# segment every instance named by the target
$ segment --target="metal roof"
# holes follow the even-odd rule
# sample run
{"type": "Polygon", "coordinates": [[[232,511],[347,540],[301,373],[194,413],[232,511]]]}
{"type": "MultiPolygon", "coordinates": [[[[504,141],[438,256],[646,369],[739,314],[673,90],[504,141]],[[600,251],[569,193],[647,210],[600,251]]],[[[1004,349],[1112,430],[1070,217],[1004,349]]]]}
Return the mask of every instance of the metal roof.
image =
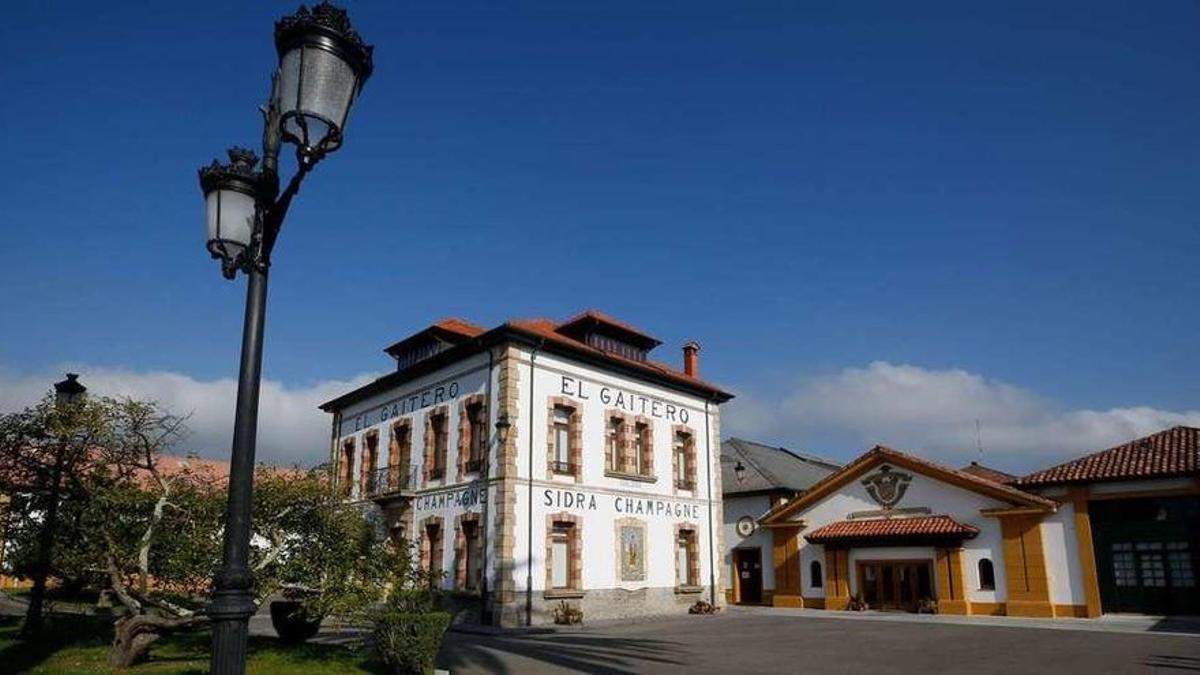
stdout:
{"type": "Polygon", "coordinates": [[[737,438],[730,438],[722,442],[722,463],[723,495],[733,495],[777,490],[804,491],[838,469],[841,465],[833,461],[804,453],[737,438]],[[739,484],[734,468],[740,460],[745,469],[743,479],[739,484]]]}

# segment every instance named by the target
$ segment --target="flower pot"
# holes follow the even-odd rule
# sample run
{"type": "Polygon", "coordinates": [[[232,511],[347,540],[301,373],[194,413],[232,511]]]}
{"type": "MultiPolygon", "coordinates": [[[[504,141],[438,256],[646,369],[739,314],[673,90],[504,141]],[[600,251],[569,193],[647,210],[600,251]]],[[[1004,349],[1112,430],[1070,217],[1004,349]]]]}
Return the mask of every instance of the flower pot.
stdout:
{"type": "Polygon", "coordinates": [[[293,600],[281,600],[270,603],[270,612],[273,626],[280,640],[289,643],[301,643],[315,636],[319,630],[322,617],[309,617],[301,602],[293,600]]]}

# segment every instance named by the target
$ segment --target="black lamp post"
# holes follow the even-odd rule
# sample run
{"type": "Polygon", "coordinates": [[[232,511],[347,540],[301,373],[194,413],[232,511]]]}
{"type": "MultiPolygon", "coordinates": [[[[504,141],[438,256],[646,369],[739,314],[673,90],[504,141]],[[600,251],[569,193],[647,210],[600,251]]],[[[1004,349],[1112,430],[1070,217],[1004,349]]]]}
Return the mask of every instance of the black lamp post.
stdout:
{"type": "Polygon", "coordinates": [[[364,43],[352,27],[345,11],[324,2],[310,9],[302,5],[297,13],[275,22],[275,42],[280,62],[273,76],[270,101],[261,108],[264,118],[261,167],[253,151],[232,147],[227,165],[215,162],[199,171],[206,205],[209,253],[221,261],[223,276],[232,280],[240,270],[248,276],[248,283],[231,460],[222,568],[215,574],[213,598],[207,610],[213,624],[212,674],[240,674],[245,672],[248,620],[255,610],[252,575],[249,565],[251,504],[268,273],[271,252],[289,206],[306,174],[324,157],[341,146],[348,113],[372,70],[372,47],[364,43]],[[297,170],[283,191],[279,192],[278,159],[281,142],[296,144],[297,170]]]}

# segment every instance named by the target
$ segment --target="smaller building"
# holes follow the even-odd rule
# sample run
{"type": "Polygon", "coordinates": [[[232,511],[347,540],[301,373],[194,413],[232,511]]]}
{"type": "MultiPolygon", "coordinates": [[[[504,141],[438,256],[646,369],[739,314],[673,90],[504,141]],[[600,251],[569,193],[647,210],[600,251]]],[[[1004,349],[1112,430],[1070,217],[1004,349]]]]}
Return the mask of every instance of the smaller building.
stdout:
{"type": "Polygon", "coordinates": [[[1200,547],[1200,428],[1176,427],[1019,478],[976,464],[959,471],[885,446],[875,447],[789,502],[778,504],[758,522],[771,536],[775,574],[774,605],[842,609],[863,602],[870,608],[965,614],[1000,614],[1042,617],[1095,617],[1104,613],[1193,614],[1200,611],[1195,571],[1200,547]]]}
{"type": "Polygon", "coordinates": [[[1200,561],[1200,428],[1179,426],[1016,479],[1014,486],[1061,502],[1061,510],[1071,513],[1065,557],[1079,559],[1077,586],[1085,601],[1087,617],[1105,613],[1200,614],[1200,592],[1195,574],[1200,561]]]}
{"type": "Polygon", "coordinates": [[[737,438],[730,438],[722,443],[721,451],[723,500],[725,505],[723,529],[726,546],[724,558],[725,568],[730,571],[730,584],[726,591],[727,602],[743,604],[771,604],[775,589],[775,567],[772,560],[772,539],[769,531],[760,529],[756,521],[772,508],[795,497],[840,468],[839,464],[816,456],[737,438]]]}

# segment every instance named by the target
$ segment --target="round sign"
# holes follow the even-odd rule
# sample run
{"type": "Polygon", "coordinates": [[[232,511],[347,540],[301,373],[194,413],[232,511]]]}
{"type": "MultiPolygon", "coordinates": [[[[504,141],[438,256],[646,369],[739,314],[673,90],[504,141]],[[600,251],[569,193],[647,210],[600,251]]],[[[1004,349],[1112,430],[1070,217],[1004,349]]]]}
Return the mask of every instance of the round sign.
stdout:
{"type": "Polygon", "coordinates": [[[743,537],[747,537],[754,533],[755,527],[755,522],[753,518],[746,516],[744,516],[737,521],[736,530],[739,535],[743,537]]]}

